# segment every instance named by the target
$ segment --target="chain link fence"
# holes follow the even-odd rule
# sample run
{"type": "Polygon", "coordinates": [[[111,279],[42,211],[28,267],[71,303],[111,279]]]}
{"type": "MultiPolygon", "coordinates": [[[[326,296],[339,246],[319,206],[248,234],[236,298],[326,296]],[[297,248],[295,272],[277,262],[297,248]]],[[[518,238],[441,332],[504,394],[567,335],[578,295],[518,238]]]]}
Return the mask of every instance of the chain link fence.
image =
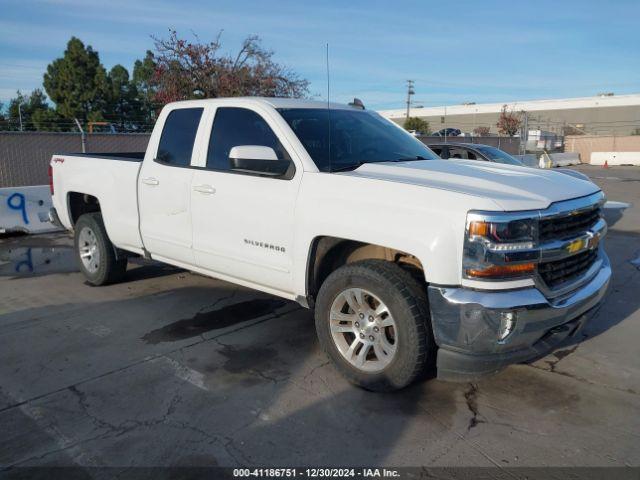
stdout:
{"type": "MultiPolygon", "coordinates": [[[[48,177],[47,168],[53,154],[73,153],[82,152],[82,137],[80,133],[11,132],[0,132],[0,188],[7,187],[16,187],[48,184],[48,177]]],[[[86,134],[86,152],[109,153],[141,151],[146,149],[150,134],[86,134]]]]}

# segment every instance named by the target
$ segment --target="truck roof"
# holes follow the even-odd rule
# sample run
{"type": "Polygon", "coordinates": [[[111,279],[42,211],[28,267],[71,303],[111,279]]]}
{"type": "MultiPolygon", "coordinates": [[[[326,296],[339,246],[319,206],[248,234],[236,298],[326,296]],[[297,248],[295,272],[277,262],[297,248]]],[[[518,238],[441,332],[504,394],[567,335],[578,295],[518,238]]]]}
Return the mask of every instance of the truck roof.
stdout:
{"type": "Polygon", "coordinates": [[[325,109],[329,108],[334,109],[359,109],[350,105],[331,102],[329,104],[325,101],[318,101],[306,99],[293,98],[271,97],[259,97],[237,97],[219,98],[196,100],[189,100],[174,102],[167,105],[174,106],[187,104],[195,106],[209,104],[232,104],[236,105],[244,103],[259,103],[266,104],[276,109],[285,108],[303,108],[308,109],[310,108],[325,109]]]}

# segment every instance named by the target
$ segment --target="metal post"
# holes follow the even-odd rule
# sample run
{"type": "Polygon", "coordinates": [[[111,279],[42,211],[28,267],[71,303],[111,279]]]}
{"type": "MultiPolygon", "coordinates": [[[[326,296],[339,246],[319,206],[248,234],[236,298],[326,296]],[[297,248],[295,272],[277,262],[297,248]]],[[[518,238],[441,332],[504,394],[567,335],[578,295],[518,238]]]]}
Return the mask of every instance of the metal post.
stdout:
{"type": "Polygon", "coordinates": [[[85,133],[80,123],[77,118],[74,118],[74,120],[81,133],[82,153],[86,153],[86,138],[85,133]]]}
{"type": "Polygon", "coordinates": [[[525,110],[523,113],[524,117],[523,131],[521,137],[521,144],[522,155],[526,154],[526,151],[528,139],[528,114],[525,110]]]}
{"type": "Polygon", "coordinates": [[[20,130],[22,133],[23,129],[23,124],[21,110],[21,103],[18,103],[19,120],[20,126],[20,130]]]}

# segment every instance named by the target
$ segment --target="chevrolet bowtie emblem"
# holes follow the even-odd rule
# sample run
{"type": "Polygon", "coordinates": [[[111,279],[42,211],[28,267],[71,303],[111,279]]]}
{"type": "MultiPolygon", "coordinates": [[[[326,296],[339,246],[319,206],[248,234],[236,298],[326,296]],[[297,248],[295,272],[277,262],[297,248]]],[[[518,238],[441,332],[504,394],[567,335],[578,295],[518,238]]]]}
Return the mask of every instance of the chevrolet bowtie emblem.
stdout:
{"type": "Polygon", "coordinates": [[[595,233],[588,231],[590,232],[586,232],[586,236],[572,241],[565,246],[566,250],[570,253],[576,253],[582,250],[589,249],[594,249],[598,246],[600,239],[600,233],[595,233]]]}

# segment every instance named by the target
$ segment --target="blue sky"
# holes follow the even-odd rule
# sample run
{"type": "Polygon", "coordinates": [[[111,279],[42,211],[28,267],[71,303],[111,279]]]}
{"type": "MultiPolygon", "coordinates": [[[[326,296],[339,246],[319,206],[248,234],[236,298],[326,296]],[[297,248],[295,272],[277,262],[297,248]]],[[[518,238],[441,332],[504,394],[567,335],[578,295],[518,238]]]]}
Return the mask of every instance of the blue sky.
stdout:
{"type": "Polygon", "coordinates": [[[494,1],[361,1],[251,0],[221,1],[109,0],[98,2],[83,0],[0,0],[0,101],[6,101],[19,89],[26,92],[41,85],[44,71],[51,60],[62,55],[67,41],[73,34],[96,49],[107,69],[119,62],[131,70],[134,61],[154,46],[150,35],[165,36],[170,26],[186,37],[195,32],[202,40],[211,39],[222,29],[225,49],[233,53],[246,35],[258,34],[264,46],[276,52],[275,59],[311,81],[311,94],[326,99],[325,43],[329,42],[332,100],[343,102],[357,96],[372,108],[403,108],[405,79],[415,79],[416,99],[426,106],[449,104],[589,96],[607,90],[619,94],[640,92],[640,1],[494,1]]]}

